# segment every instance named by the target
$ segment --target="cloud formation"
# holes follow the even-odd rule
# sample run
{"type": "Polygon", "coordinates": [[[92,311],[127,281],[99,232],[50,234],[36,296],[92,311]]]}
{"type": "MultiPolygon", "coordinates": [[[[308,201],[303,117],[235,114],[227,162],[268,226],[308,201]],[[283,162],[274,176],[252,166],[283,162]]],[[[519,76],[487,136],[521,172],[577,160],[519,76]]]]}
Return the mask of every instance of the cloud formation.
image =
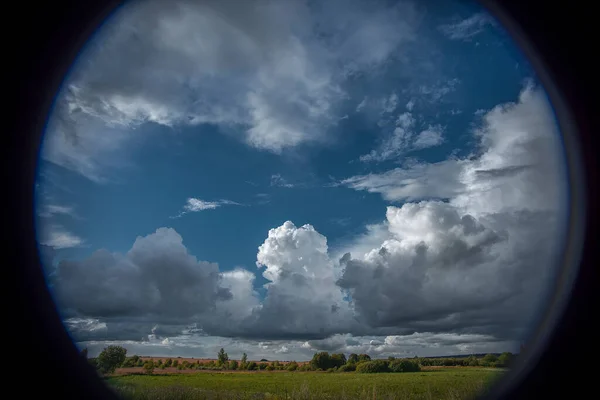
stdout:
{"type": "Polygon", "coordinates": [[[346,267],[339,284],[350,291],[356,309],[370,326],[403,326],[422,331],[488,334],[507,339],[514,339],[526,331],[546,298],[561,250],[562,232],[566,218],[566,178],[558,131],[549,105],[542,90],[528,83],[521,93],[517,103],[499,105],[485,114],[474,134],[480,141],[480,147],[475,154],[463,159],[450,159],[437,163],[420,163],[382,173],[351,177],[342,182],[350,188],[378,193],[391,202],[409,202],[398,207],[388,206],[387,217],[381,228],[362,238],[370,243],[383,239],[380,245],[371,250],[345,254],[340,261],[346,267]]]}
{"type": "Polygon", "coordinates": [[[118,156],[123,146],[140,137],[134,133],[148,123],[169,127],[211,124],[221,127],[223,132],[235,134],[251,146],[276,153],[306,143],[328,141],[327,130],[339,121],[339,105],[347,96],[342,86],[347,79],[382,65],[402,44],[412,41],[418,13],[410,3],[402,2],[392,5],[377,1],[365,9],[360,1],[330,1],[316,7],[307,1],[274,2],[263,0],[240,2],[231,0],[175,1],[152,0],[124,6],[91,42],[85,52],[85,61],[77,64],[65,85],[57,102],[42,153],[44,158],[99,182],[106,182],[106,169],[123,166],[123,158],[118,156]]]}
{"type": "Polygon", "coordinates": [[[494,22],[491,16],[485,13],[477,13],[465,19],[452,23],[442,25],[438,28],[444,35],[453,40],[469,40],[480,33],[483,32],[486,26],[494,23],[494,22]]]}
{"type": "Polygon", "coordinates": [[[216,209],[225,205],[240,205],[242,204],[233,201],[224,199],[215,201],[207,201],[196,198],[188,198],[181,212],[175,216],[170,218],[178,218],[188,213],[193,212],[197,212],[216,209]]]}

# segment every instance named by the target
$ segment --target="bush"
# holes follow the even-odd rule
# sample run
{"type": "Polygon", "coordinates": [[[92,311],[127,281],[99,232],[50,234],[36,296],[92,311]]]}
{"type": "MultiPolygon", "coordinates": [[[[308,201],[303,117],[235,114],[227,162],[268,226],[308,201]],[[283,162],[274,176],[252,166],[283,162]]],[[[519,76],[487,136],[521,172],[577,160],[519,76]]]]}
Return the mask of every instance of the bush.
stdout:
{"type": "Polygon", "coordinates": [[[313,368],[309,363],[305,363],[299,367],[299,371],[305,372],[314,370],[313,369],[313,368]]]}
{"type": "Polygon", "coordinates": [[[420,372],[420,367],[418,363],[413,361],[407,360],[399,360],[398,359],[390,361],[388,367],[391,372],[420,372]]]}
{"type": "Polygon", "coordinates": [[[239,365],[238,361],[234,360],[233,360],[229,362],[229,369],[232,370],[237,370],[239,366],[239,365]]]}
{"type": "Polygon", "coordinates": [[[509,367],[513,361],[514,357],[512,353],[508,352],[505,352],[500,355],[496,363],[498,367],[509,367]]]}
{"type": "Polygon", "coordinates": [[[338,371],[341,372],[351,372],[356,371],[356,364],[352,363],[347,363],[339,368],[338,371]]]}
{"type": "Polygon", "coordinates": [[[164,365],[166,366],[164,367],[171,367],[173,362],[174,361],[170,358],[168,359],[167,359],[164,365]]]}
{"type": "Polygon", "coordinates": [[[387,361],[381,360],[376,360],[374,361],[367,361],[359,363],[356,368],[356,372],[361,373],[380,373],[389,372],[389,369],[387,361]]]}
{"type": "Polygon", "coordinates": [[[154,364],[152,361],[148,361],[144,363],[143,368],[145,373],[148,374],[152,374],[154,370],[154,364]]]}
{"type": "Polygon", "coordinates": [[[267,365],[265,369],[269,371],[271,371],[275,370],[275,368],[272,364],[268,364],[270,365],[267,365]]]}
{"type": "Polygon", "coordinates": [[[252,361],[248,363],[247,369],[252,371],[253,370],[257,370],[258,368],[258,367],[257,363],[252,361]]]}
{"type": "Polygon", "coordinates": [[[498,361],[498,357],[496,355],[492,354],[487,354],[481,359],[480,364],[481,365],[487,367],[491,367],[492,365],[498,361]]]}
{"type": "Polygon", "coordinates": [[[177,360],[173,360],[172,365],[173,367],[177,367],[179,365],[179,361],[176,359],[177,360]]]}
{"type": "Polygon", "coordinates": [[[136,367],[143,367],[144,363],[145,362],[141,359],[138,359],[137,364],[136,362],[136,367]]]}
{"type": "Polygon", "coordinates": [[[134,357],[127,357],[121,366],[122,367],[126,368],[131,367],[135,367],[137,362],[139,360],[134,359],[134,357]]]}
{"type": "Polygon", "coordinates": [[[329,368],[325,371],[328,373],[332,373],[336,371],[336,369],[334,368],[329,368]]]}
{"type": "Polygon", "coordinates": [[[293,361],[288,364],[286,369],[289,371],[296,371],[298,368],[298,363],[294,361],[293,361]]]}
{"type": "Polygon", "coordinates": [[[112,373],[118,366],[122,365],[126,358],[127,350],[120,346],[111,345],[103,349],[99,355],[97,359],[97,364],[99,368],[102,373],[112,373]]]}

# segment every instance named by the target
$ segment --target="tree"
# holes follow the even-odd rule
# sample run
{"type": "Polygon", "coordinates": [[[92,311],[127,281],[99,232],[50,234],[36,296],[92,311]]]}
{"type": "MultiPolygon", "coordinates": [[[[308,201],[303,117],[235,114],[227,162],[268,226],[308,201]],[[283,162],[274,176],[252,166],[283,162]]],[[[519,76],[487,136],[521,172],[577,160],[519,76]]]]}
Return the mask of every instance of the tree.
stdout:
{"type": "Polygon", "coordinates": [[[355,364],[359,362],[359,359],[357,354],[353,353],[351,353],[347,361],[347,363],[351,364],[355,364]]]}
{"type": "Polygon", "coordinates": [[[219,366],[226,365],[229,359],[227,353],[226,354],[223,348],[221,348],[218,354],[218,364],[219,366]]]}
{"type": "Polygon", "coordinates": [[[168,358],[164,364],[166,368],[167,366],[167,368],[172,366],[173,361],[170,357],[169,360],[168,358]]]}
{"type": "Polygon", "coordinates": [[[87,348],[83,348],[80,353],[81,356],[85,359],[89,358],[88,357],[88,350],[87,348]]]}
{"type": "Polygon", "coordinates": [[[173,367],[177,367],[179,364],[179,362],[176,358],[174,361],[173,359],[172,366],[173,367]]]}
{"type": "Polygon", "coordinates": [[[345,355],[342,353],[335,353],[331,355],[330,359],[330,363],[329,367],[332,368],[340,367],[346,364],[347,361],[345,355]]]}
{"type": "Polygon", "coordinates": [[[369,361],[371,361],[371,357],[367,354],[360,354],[358,357],[358,362],[369,361]]]}
{"type": "Polygon", "coordinates": [[[245,353],[243,353],[241,360],[240,369],[245,370],[247,367],[247,354],[245,353]]]}
{"type": "Polygon", "coordinates": [[[295,361],[291,361],[287,366],[286,370],[287,369],[289,371],[296,371],[298,368],[298,363],[295,361]]]}
{"type": "Polygon", "coordinates": [[[331,357],[328,352],[318,352],[313,355],[313,357],[310,362],[311,366],[316,369],[326,370],[331,367],[331,357]]]}
{"type": "Polygon", "coordinates": [[[97,359],[98,367],[102,373],[112,373],[118,366],[122,365],[125,360],[127,351],[126,349],[120,346],[110,345],[102,350],[97,359]]]}
{"type": "Polygon", "coordinates": [[[237,370],[239,366],[238,361],[234,360],[231,360],[229,363],[229,369],[232,370],[237,370]]]}

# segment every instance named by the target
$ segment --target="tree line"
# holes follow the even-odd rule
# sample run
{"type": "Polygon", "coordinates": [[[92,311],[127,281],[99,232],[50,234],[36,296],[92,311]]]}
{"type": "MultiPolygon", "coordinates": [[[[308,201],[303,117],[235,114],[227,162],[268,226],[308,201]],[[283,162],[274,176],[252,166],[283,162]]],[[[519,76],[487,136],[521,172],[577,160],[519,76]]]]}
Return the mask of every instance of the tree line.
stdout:
{"type": "MultiPolygon", "coordinates": [[[[277,361],[268,362],[264,360],[260,362],[249,361],[245,352],[240,361],[231,360],[222,347],[217,355],[217,359],[206,362],[183,360],[169,358],[165,360],[143,359],[136,355],[127,358],[127,350],[120,346],[111,345],[107,347],[96,357],[87,360],[102,374],[112,373],[118,368],[142,367],[145,373],[151,374],[156,369],[176,368],[180,370],[241,370],[256,371],[261,370],[272,371],[276,370],[301,371],[349,372],[366,373],[401,372],[419,372],[423,366],[456,366],[509,367],[514,357],[513,353],[505,352],[498,356],[494,354],[488,354],[483,357],[470,356],[465,358],[400,358],[390,357],[384,360],[380,359],[373,360],[368,354],[350,354],[348,358],[342,353],[316,352],[309,362],[300,364],[294,361],[284,363],[277,361]]],[[[82,356],[87,357],[87,349],[82,349],[82,356]]]]}

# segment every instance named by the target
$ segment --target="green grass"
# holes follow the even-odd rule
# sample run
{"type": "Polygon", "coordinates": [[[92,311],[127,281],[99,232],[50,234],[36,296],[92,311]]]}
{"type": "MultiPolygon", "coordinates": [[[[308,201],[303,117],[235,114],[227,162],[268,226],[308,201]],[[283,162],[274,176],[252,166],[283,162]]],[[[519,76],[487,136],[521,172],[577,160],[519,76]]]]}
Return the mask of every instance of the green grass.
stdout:
{"type": "Polygon", "coordinates": [[[364,399],[459,399],[472,398],[480,394],[491,385],[494,379],[500,376],[502,372],[486,369],[464,368],[454,368],[410,373],[394,373],[372,374],[307,372],[251,373],[209,373],[158,375],[149,376],[135,375],[113,377],[106,379],[123,398],[139,400],[144,399],[175,399],[179,400],[196,399],[289,399],[297,400],[320,399],[364,399]]]}

